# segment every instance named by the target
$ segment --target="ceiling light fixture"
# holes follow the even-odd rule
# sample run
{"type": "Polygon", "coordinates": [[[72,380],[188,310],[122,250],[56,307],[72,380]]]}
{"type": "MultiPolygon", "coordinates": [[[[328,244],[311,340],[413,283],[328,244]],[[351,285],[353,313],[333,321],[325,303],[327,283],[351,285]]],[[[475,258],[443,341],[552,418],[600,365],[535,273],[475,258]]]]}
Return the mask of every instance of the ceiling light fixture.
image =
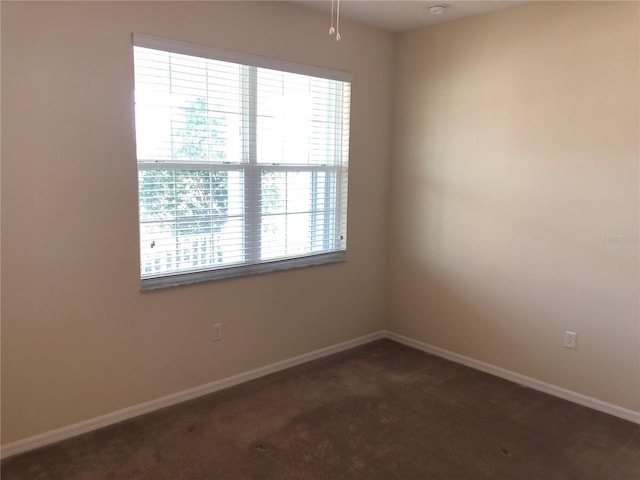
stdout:
{"type": "Polygon", "coordinates": [[[447,5],[441,4],[436,4],[438,5],[433,5],[427,8],[432,15],[436,15],[436,16],[440,15],[444,12],[447,7],[447,5]]]}

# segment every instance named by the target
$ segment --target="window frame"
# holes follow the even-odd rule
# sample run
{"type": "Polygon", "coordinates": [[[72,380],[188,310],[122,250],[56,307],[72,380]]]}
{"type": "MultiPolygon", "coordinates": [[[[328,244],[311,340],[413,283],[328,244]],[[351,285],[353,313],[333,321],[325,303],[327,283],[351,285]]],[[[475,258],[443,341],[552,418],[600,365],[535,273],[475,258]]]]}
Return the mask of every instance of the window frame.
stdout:
{"type": "MultiPolygon", "coordinates": [[[[342,178],[343,172],[348,172],[348,149],[344,163],[331,165],[258,163],[256,156],[256,133],[242,136],[243,148],[246,152],[242,162],[200,162],[141,160],[136,155],[138,175],[141,171],[158,170],[238,171],[242,172],[245,199],[245,211],[243,225],[257,231],[247,233],[255,238],[260,238],[260,225],[262,216],[256,208],[246,208],[248,206],[256,207],[260,200],[260,185],[262,172],[319,172],[335,174],[335,189],[348,189],[342,178]],[[254,220],[247,219],[245,215],[255,215],[254,220]]],[[[205,267],[201,270],[182,272],[173,272],[147,277],[140,271],[142,291],[214,280],[345,261],[347,256],[345,240],[344,248],[322,253],[297,254],[293,257],[281,259],[270,259],[250,258],[241,264],[217,267],[205,267]]],[[[264,57],[240,53],[192,44],[138,33],[133,33],[132,38],[134,47],[140,47],[246,65],[253,69],[262,68],[351,83],[353,78],[350,73],[264,57]]],[[[340,215],[342,211],[341,201],[348,201],[346,193],[342,192],[335,195],[336,205],[331,214],[340,215]]],[[[245,110],[243,122],[253,122],[253,128],[247,128],[251,132],[255,132],[256,115],[247,115],[245,110]]],[[[345,218],[334,221],[337,229],[341,223],[346,226],[347,211],[344,209],[345,218]]],[[[145,222],[139,217],[139,235],[145,222]]],[[[244,249],[248,243],[246,231],[243,237],[244,249]]],[[[139,265],[141,270],[142,251],[139,247],[139,265]]],[[[140,198],[138,194],[138,205],[140,213],[140,198]]],[[[347,238],[345,229],[343,238],[347,238]]]]}

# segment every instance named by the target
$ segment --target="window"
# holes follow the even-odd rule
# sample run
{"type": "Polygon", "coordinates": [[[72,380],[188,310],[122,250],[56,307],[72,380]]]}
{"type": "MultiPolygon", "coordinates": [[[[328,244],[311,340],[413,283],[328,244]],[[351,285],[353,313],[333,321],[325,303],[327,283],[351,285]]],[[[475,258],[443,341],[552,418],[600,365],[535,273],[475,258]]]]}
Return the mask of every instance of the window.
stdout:
{"type": "Polygon", "coordinates": [[[350,91],[350,76],[344,73],[134,34],[135,106],[139,200],[141,277],[143,289],[344,260],[346,255],[347,189],[350,91]]]}

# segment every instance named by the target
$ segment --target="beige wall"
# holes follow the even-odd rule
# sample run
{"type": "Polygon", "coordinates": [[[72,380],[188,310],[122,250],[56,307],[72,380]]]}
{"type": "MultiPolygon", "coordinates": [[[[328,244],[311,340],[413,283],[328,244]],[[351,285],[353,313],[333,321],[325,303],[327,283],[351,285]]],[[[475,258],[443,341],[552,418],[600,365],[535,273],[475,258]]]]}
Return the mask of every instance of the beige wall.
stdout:
{"type": "Polygon", "coordinates": [[[639,177],[639,4],[635,2],[531,2],[526,5],[400,35],[397,41],[390,250],[391,290],[390,329],[401,334],[630,409],[640,410],[639,257],[638,253],[639,177]],[[565,329],[578,332],[578,348],[574,351],[561,348],[565,329]],[[614,245],[604,240],[611,237],[628,237],[614,245]]]}
{"type": "Polygon", "coordinates": [[[8,443],[382,329],[386,315],[386,253],[387,179],[390,139],[393,36],[374,29],[343,22],[341,44],[328,38],[329,16],[288,4],[229,2],[122,2],[2,3],[2,443],[8,443]],[[143,293],[139,292],[137,194],[132,102],[133,86],[131,35],[133,31],[352,72],[353,80],[348,262],[344,263],[143,293]],[[224,340],[218,344],[211,341],[212,324],[224,323],[224,340]]]}

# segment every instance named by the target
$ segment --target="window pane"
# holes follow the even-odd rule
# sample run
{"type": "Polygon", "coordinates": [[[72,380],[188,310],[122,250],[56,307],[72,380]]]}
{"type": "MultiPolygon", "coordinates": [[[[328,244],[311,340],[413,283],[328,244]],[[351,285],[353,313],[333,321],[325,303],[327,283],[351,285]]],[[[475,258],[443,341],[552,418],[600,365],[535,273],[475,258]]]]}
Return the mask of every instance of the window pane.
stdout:
{"type": "Polygon", "coordinates": [[[270,259],[290,255],[300,255],[313,252],[328,251],[336,247],[335,231],[341,227],[335,223],[336,217],[330,210],[336,207],[330,196],[335,190],[335,173],[328,172],[267,171],[262,171],[262,259],[270,259]]]}
{"type": "Polygon", "coordinates": [[[139,176],[141,236],[142,275],[184,271],[231,264],[242,261],[243,253],[241,246],[243,242],[243,191],[242,172],[238,171],[141,170],[139,176]]]}
{"type": "Polygon", "coordinates": [[[343,153],[342,144],[343,127],[348,124],[348,108],[345,112],[345,100],[348,96],[343,87],[343,82],[266,69],[258,68],[257,107],[257,163],[274,164],[299,164],[332,165],[340,164],[343,153]]]}
{"type": "Polygon", "coordinates": [[[236,64],[146,49],[137,48],[135,57],[136,79],[136,130],[138,159],[158,161],[218,162],[223,161],[238,163],[243,158],[239,133],[241,117],[240,66],[236,64]]]}

